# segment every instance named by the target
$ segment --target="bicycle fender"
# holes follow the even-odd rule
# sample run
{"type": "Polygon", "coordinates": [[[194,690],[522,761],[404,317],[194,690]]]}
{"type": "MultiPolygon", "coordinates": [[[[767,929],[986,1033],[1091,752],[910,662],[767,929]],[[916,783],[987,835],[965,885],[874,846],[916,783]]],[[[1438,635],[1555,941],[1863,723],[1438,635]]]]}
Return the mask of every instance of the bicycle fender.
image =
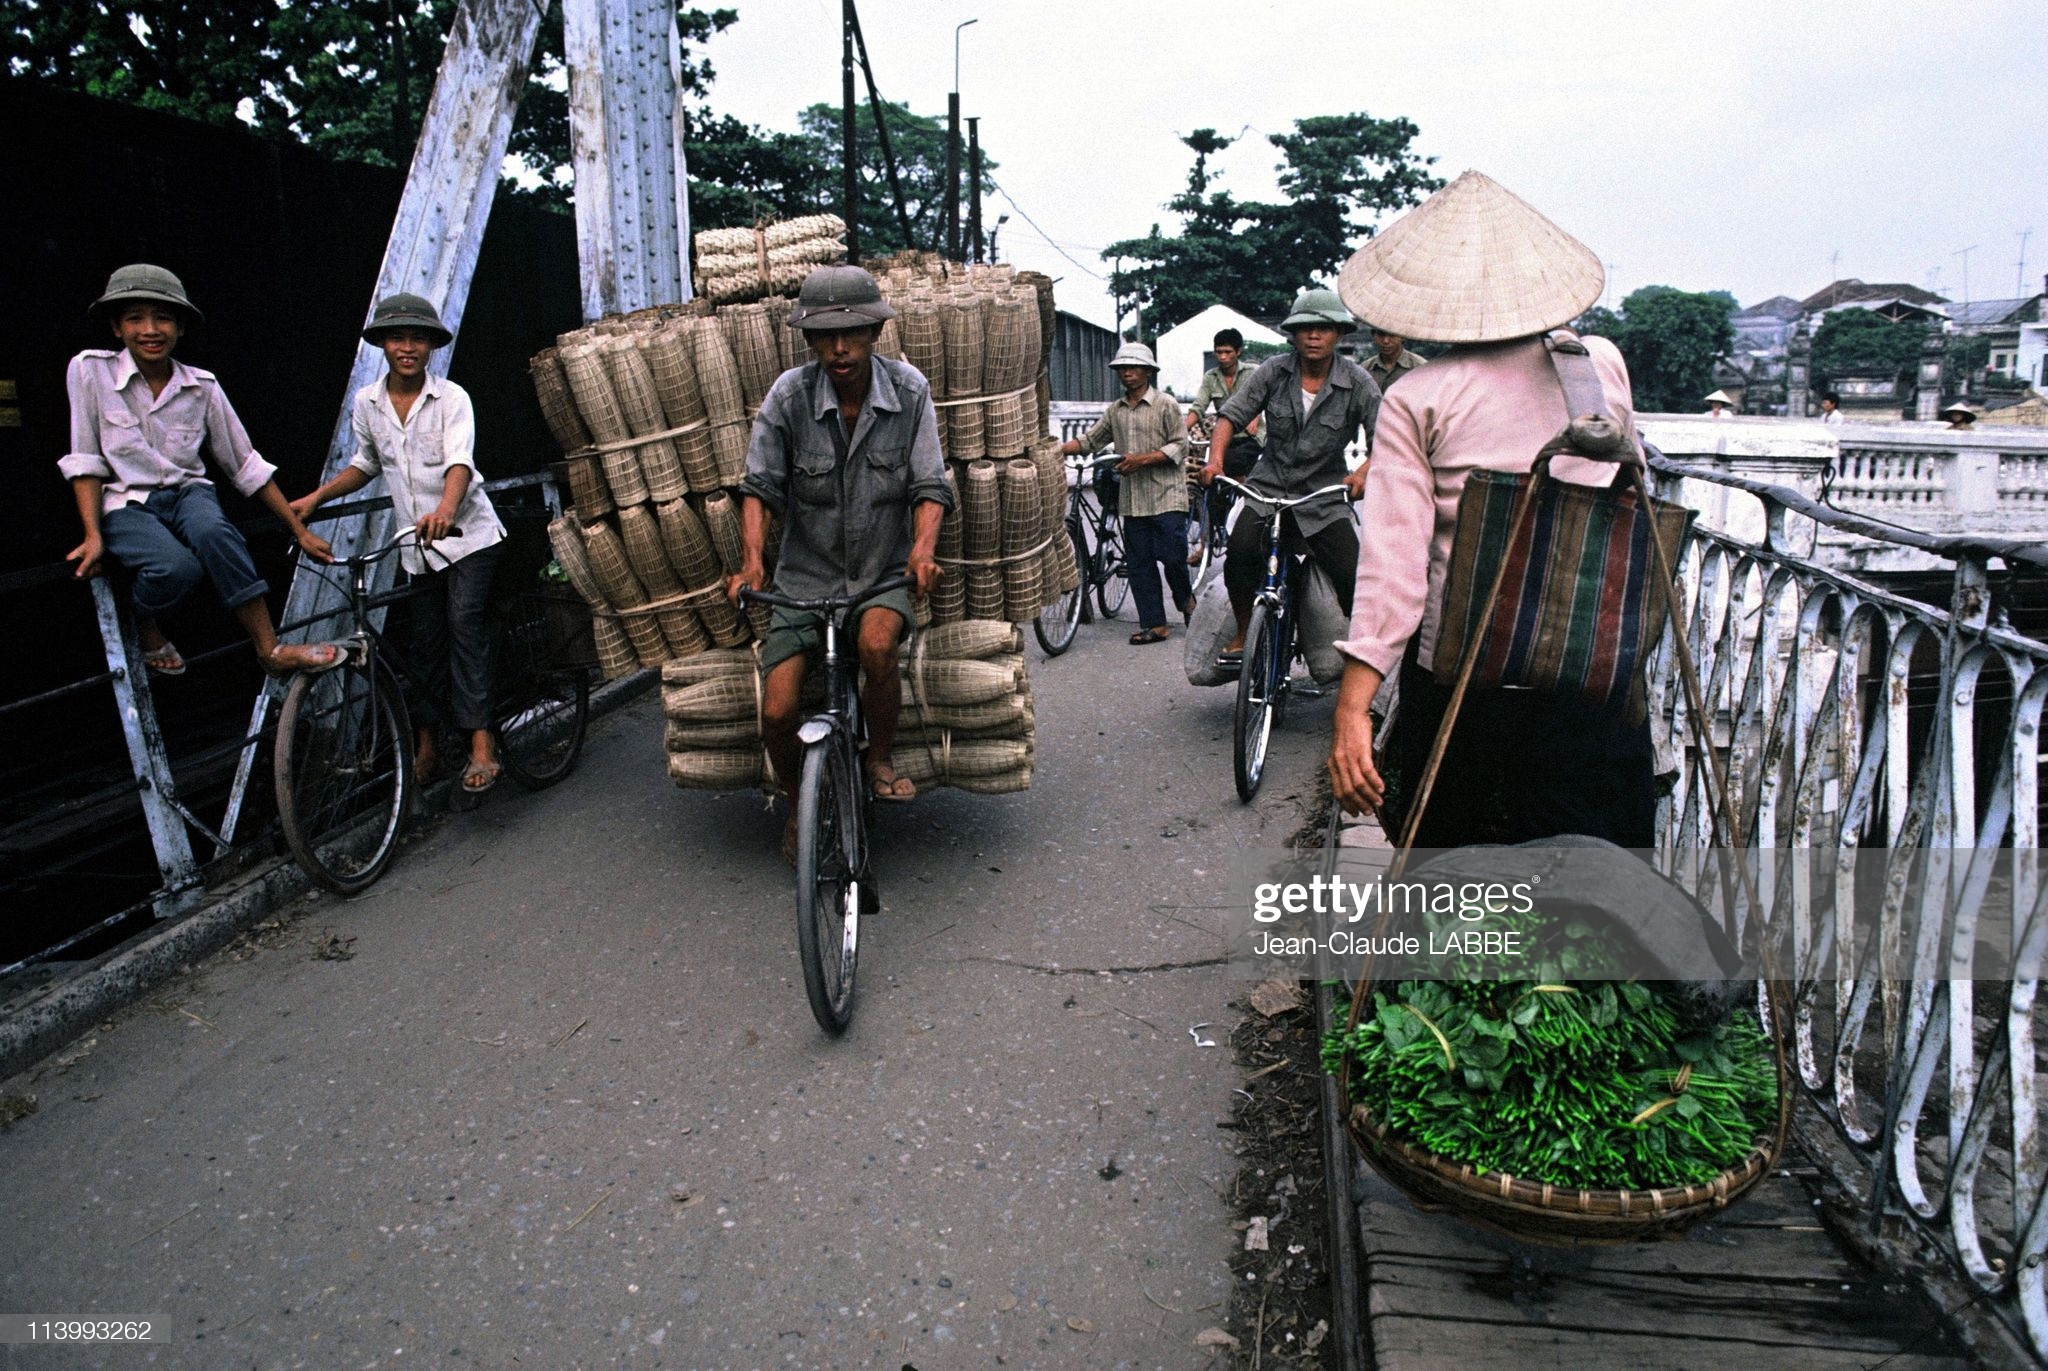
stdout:
{"type": "Polygon", "coordinates": [[[799,729],[798,738],[806,746],[820,742],[831,735],[831,723],[823,718],[812,718],[804,723],[799,729]]]}

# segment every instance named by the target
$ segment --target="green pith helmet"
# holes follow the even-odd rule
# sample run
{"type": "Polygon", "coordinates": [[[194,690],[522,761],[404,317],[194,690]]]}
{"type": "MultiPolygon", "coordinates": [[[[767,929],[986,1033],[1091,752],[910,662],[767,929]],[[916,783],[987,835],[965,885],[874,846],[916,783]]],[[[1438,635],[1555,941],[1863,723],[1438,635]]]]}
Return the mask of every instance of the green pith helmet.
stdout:
{"type": "Polygon", "coordinates": [[[884,298],[874,277],[862,267],[847,265],[821,266],[809,273],[803,281],[797,303],[786,320],[788,326],[806,331],[829,331],[878,325],[896,315],[884,298]]]}
{"type": "Polygon", "coordinates": [[[110,276],[105,291],[87,310],[94,319],[110,319],[113,307],[132,301],[149,301],[171,305],[181,313],[187,331],[201,323],[203,317],[189,299],[179,278],[167,269],[149,264],[131,264],[118,269],[110,276]]]}
{"type": "Polygon", "coordinates": [[[434,306],[427,299],[415,294],[400,292],[385,297],[377,302],[371,320],[362,331],[362,338],[374,346],[379,345],[381,336],[385,331],[397,329],[415,329],[428,333],[433,340],[433,347],[438,348],[452,342],[453,334],[442,323],[434,306]]]}
{"type": "Polygon", "coordinates": [[[1291,314],[1279,325],[1283,331],[1309,326],[1328,326],[1337,328],[1344,333],[1354,332],[1359,326],[1333,289],[1313,288],[1301,292],[1294,301],[1291,314]]]}
{"type": "Polygon", "coordinates": [[[1124,367],[1133,366],[1148,368],[1156,374],[1159,368],[1153,352],[1147,345],[1135,342],[1124,342],[1108,364],[1109,368],[1113,370],[1124,367]]]}

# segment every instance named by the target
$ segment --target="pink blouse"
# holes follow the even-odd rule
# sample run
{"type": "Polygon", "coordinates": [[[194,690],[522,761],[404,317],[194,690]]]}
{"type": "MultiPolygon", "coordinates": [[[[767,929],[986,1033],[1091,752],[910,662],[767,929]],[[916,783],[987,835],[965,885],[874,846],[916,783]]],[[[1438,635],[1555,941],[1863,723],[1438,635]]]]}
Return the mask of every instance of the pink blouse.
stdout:
{"type": "MultiPolygon", "coordinates": [[[[1539,337],[1498,344],[1462,346],[1409,373],[1385,394],[1379,414],[1361,519],[1361,553],[1348,638],[1337,645],[1345,654],[1391,677],[1411,638],[1419,632],[1420,664],[1430,667],[1461,489],[1472,470],[1528,471],[1538,451],[1567,423],[1567,408],[1554,367],[1539,337]]],[[[1605,338],[1585,338],[1614,417],[1634,433],[1631,386],[1619,351],[1605,338]]],[[[1614,478],[1615,465],[1561,455],[1551,463],[1554,477],[1579,484],[1606,485],[1614,478]]]]}

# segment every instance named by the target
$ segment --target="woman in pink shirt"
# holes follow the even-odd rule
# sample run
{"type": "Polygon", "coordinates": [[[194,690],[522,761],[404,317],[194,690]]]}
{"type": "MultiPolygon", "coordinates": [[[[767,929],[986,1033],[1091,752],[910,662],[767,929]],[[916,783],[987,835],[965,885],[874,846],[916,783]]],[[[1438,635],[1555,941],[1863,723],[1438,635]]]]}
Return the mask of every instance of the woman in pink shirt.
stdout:
{"type": "MultiPolygon", "coordinates": [[[[1361,551],[1349,637],[1337,645],[1350,658],[1341,688],[1330,765],[1336,798],[1351,813],[1380,808],[1389,790],[1374,761],[1371,704],[1385,678],[1400,673],[1398,725],[1388,744],[1389,771],[1409,789],[1419,780],[1450,692],[1432,674],[1440,610],[1460,495],[1473,470],[1528,471],[1539,449],[1565,427],[1568,408],[1544,339],[1600,298],[1605,278],[1597,256],[1491,179],[1469,171],[1367,244],[1343,269],[1339,289],[1351,311],[1406,337],[1455,344],[1448,353],[1410,374],[1383,399],[1362,516],[1361,551]]],[[[1517,842],[1564,833],[1588,834],[1639,849],[1652,846],[1653,774],[1647,723],[1632,728],[1576,698],[1518,689],[1468,691],[1416,842],[1419,847],[1448,847],[1475,841],[1517,842]]],[[[1585,338],[1611,414],[1633,437],[1632,396],[1624,361],[1607,339],[1585,338]]],[[[1616,466],[1562,454],[1551,465],[1558,479],[1605,486],[1616,466]]]]}

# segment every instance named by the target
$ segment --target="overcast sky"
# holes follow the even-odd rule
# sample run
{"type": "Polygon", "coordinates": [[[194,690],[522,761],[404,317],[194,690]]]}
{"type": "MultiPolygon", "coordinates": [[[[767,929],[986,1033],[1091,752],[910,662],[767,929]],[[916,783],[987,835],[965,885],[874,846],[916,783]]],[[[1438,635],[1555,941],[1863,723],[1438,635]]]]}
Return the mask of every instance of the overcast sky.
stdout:
{"type": "MultiPolygon", "coordinates": [[[[942,118],[953,75],[954,24],[979,19],[959,36],[961,97],[1020,212],[996,195],[983,220],[1010,213],[999,243],[1002,258],[1058,276],[1061,307],[1110,323],[1100,247],[1171,220],[1160,205],[1182,186],[1192,157],[1177,139],[1197,127],[1250,131],[1219,160],[1224,185],[1242,197],[1271,197],[1276,153],[1260,136],[1312,114],[1404,115],[1420,127],[1416,147],[1446,180],[1469,166],[1496,178],[1590,245],[1608,264],[1612,300],[1648,283],[1732,291],[1745,305],[1779,293],[1802,298],[1838,276],[1926,285],[1954,299],[1981,299],[2015,295],[2020,229],[2036,230],[2026,250],[2028,295],[2048,272],[2048,6],[2038,0],[1662,3],[1406,0],[1398,4],[1052,0],[864,0],[860,14],[882,95],[942,118]]],[[[800,106],[839,99],[839,0],[730,0],[741,20],[706,46],[718,72],[711,103],[748,121],[792,131],[800,106]]]]}

